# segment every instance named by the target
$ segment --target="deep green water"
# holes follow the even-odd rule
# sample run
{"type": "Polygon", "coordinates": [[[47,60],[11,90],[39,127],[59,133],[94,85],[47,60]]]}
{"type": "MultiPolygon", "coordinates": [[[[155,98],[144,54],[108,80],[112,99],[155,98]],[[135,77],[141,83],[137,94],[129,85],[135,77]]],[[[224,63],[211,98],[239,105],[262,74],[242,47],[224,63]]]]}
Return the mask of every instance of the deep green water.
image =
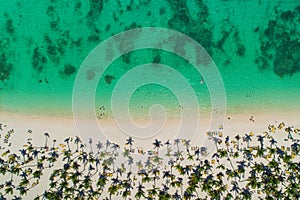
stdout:
{"type": "MultiPolygon", "coordinates": [[[[204,47],[216,64],[224,82],[227,99],[227,112],[233,113],[277,110],[279,111],[300,110],[300,3],[295,0],[284,1],[262,0],[252,1],[238,0],[234,1],[226,0],[207,1],[195,0],[187,1],[157,0],[153,1],[143,0],[120,1],[94,0],[85,1],[81,0],[65,1],[52,0],[46,1],[0,1],[0,107],[1,111],[20,112],[32,114],[72,115],[72,94],[74,81],[81,64],[88,54],[101,42],[116,34],[133,28],[152,27],[160,27],[172,29],[183,33],[191,37],[204,47]]],[[[206,85],[200,83],[201,77],[195,70],[176,55],[158,50],[148,49],[137,51],[124,55],[111,64],[98,84],[95,108],[99,117],[105,118],[111,116],[110,105],[111,94],[117,82],[127,71],[135,66],[153,62],[168,65],[179,71],[190,83],[196,93],[201,111],[210,111],[210,97],[206,85]]],[[[176,117],[180,111],[178,102],[175,95],[168,89],[156,84],[142,86],[132,96],[130,104],[134,116],[144,116],[152,104],[159,103],[165,106],[170,117],[176,117]]],[[[92,78],[93,72],[87,72],[87,78],[92,78]]]]}

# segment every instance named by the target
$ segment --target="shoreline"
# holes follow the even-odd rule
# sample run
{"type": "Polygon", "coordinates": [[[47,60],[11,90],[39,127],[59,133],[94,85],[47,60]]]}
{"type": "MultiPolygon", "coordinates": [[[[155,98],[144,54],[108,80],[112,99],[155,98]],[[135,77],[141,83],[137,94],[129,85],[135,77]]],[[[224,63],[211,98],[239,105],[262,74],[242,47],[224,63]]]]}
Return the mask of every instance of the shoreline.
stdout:
{"type": "MultiPolygon", "coordinates": [[[[90,136],[78,133],[73,117],[64,117],[36,115],[28,115],[16,113],[10,113],[0,112],[0,123],[7,125],[8,129],[14,129],[18,138],[16,141],[16,145],[22,145],[26,142],[26,138],[30,137],[35,141],[40,142],[40,138],[44,137],[44,133],[49,133],[52,139],[57,139],[58,141],[62,141],[67,137],[81,136],[87,139],[90,136]],[[32,134],[28,134],[28,130],[32,130],[32,134]]],[[[296,127],[300,127],[300,122],[299,113],[295,112],[274,112],[266,113],[244,114],[227,114],[225,117],[223,126],[220,126],[221,132],[225,135],[230,135],[230,136],[252,132],[259,134],[267,130],[269,124],[277,125],[281,122],[285,122],[287,125],[291,125],[296,127]]],[[[159,133],[155,136],[142,139],[133,136],[138,146],[151,147],[152,143],[156,138],[165,141],[175,139],[178,130],[180,126],[180,121],[177,119],[168,119],[159,133]],[[150,144],[145,146],[145,142],[150,144]]],[[[112,119],[108,120],[109,119],[97,121],[105,134],[104,136],[111,141],[123,145],[130,135],[123,132],[112,119]]],[[[199,123],[199,128],[194,136],[193,142],[197,144],[203,143],[203,136],[209,129],[210,118],[200,116],[199,123]]],[[[141,127],[146,125],[151,121],[143,120],[135,121],[134,122],[141,127]]],[[[187,134],[190,130],[194,131],[194,127],[189,127],[183,127],[187,134]]],[[[83,127],[87,130],[89,130],[89,125],[85,124],[83,127]]],[[[161,122],[158,119],[154,124],[161,122]]],[[[147,135],[149,133],[143,133],[143,136],[147,135]]]]}

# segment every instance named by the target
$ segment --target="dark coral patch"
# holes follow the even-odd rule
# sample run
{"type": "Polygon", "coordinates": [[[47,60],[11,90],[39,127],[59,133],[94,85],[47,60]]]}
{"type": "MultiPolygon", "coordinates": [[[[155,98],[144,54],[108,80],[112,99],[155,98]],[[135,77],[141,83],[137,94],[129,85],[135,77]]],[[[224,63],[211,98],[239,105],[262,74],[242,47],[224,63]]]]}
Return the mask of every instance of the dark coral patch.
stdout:
{"type": "Polygon", "coordinates": [[[110,24],[107,24],[105,28],[105,31],[108,32],[110,30],[111,26],[110,24]]]}
{"type": "Polygon", "coordinates": [[[105,78],[105,80],[107,84],[111,84],[112,80],[116,79],[115,78],[114,76],[110,75],[106,75],[105,78]]]}
{"type": "Polygon", "coordinates": [[[161,7],[159,11],[160,16],[161,15],[164,15],[166,12],[166,8],[165,7],[161,7]]]}
{"type": "Polygon", "coordinates": [[[2,81],[2,82],[9,79],[9,78],[11,74],[12,68],[13,70],[13,66],[12,64],[7,62],[7,59],[5,54],[3,52],[0,57],[0,81],[2,81]]]}
{"type": "Polygon", "coordinates": [[[155,55],[153,59],[153,63],[161,63],[161,58],[160,54],[156,54],[158,55],[155,55]]]}
{"type": "Polygon", "coordinates": [[[88,37],[88,41],[91,42],[96,42],[100,41],[100,39],[98,35],[91,35],[88,37]]]}
{"type": "Polygon", "coordinates": [[[50,28],[54,31],[58,31],[59,29],[60,16],[59,15],[57,11],[56,11],[54,6],[50,5],[50,7],[49,5],[46,11],[46,13],[49,17],[50,18],[49,23],[50,28]]]}
{"type": "Polygon", "coordinates": [[[74,11],[76,12],[80,10],[82,6],[82,3],[81,2],[77,2],[74,7],[74,11]]]}
{"type": "Polygon", "coordinates": [[[81,37],[76,40],[72,40],[70,46],[71,48],[75,47],[79,48],[82,44],[82,38],[81,37]]]}
{"type": "Polygon", "coordinates": [[[270,64],[268,60],[269,59],[264,58],[266,57],[261,56],[255,59],[255,64],[257,64],[260,70],[270,69],[268,68],[270,68],[270,64]]]}
{"type": "Polygon", "coordinates": [[[94,24],[100,16],[103,9],[103,4],[104,4],[103,0],[89,0],[90,4],[90,8],[86,16],[87,22],[88,27],[93,28],[95,27],[95,24],[94,24]]]}
{"type": "Polygon", "coordinates": [[[275,26],[276,28],[277,24],[275,20],[270,20],[268,23],[268,27],[269,28],[265,29],[264,34],[268,37],[272,37],[275,31],[275,26]]]}
{"type": "Polygon", "coordinates": [[[55,10],[54,6],[50,5],[51,6],[48,6],[46,13],[47,15],[51,17],[55,15],[55,10]]]}
{"type": "Polygon", "coordinates": [[[238,56],[242,57],[243,55],[244,57],[245,51],[246,49],[244,45],[239,44],[236,52],[238,56]]]}
{"type": "Polygon", "coordinates": [[[255,34],[256,33],[258,32],[260,28],[258,27],[257,26],[254,30],[255,34]]]}
{"type": "Polygon", "coordinates": [[[217,41],[215,46],[219,49],[225,50],[223,48],[223,45],[229,36],[230,34],[230,32],[228,31],[223,30],[222,33],[222,37],[217,41]]]}
{"type": "Polygon", "coordinates": [[[39,50],[39,47],[36,47],[33,52],[32,59],[32,67],[39,73],[41,73],[43,70],[44,66],[47,61],[47,58],[43,55],[42,54],[39,50]]]}
{"type": "Polygon", "coordinates": [[[51,45],[47,46],[47,51],[48,55],[53,56],[57,55],[57,49],[55,45],[51,45]]]}
{"type": "Polygon", "coordinates": [[[213,54],[212,48],[214,43],[213,42],[212,24],[209,19],[209,14],[207,5],[201,0],[196,0],[195,2],[200,11],[196,15],[192,17],[189,11],[186,1],[177,1],[167,0],[173,12],[173,16],[168,22],[168,27],[176,30],[186,34],[198,42],[205,48],[207,52],[211,55],[213,54]]]}
{"type": "Polygon", "coordinates": [[[282,12],[280,16],[282,18],[280,19],[287,20],[292,20],[294,18],[294,14],[291,10],[287,10],[289,11],[282,12]]]}
{"type": "Polygon", "coordinates": [[[260,69],[264,69],[269,68],[268,65],[272,67],[274,73],[280,77],[287,75],[292,75],[300,70],[300,62],[299,64],[300,56],[300,47],[299,34],[297,29],[297,25],[300,19],[300,12],[297,11],[298,7],[296,7],[295,10],[290,10],[282,12],[276,10],[277,17],[274,19],[269,20],[267,28],[261,31],[260,39],[261,43],[260,47],[261,55],[255,60],[257,65],[260,69]]]}
{"type": "Polygon", "coordinates": [[[281,77],[282,77],[287,74],[290,75],[291,75],[295,72],[294,70],[296,69],[293,69],[294,65],[294,64],[293,60],[287,58],[282,60],[281,61],[281,56],[278,56],[274,62],[274,73],[281,77]]]}
{"type": "Polygon", "coordinates": [[[125,53],[127,54],[123,54],[121,58],[122,58],[122,59],[125,63],[130,64],[130,59],[131,61],[130,57],[131,59],[131,54],[129,53],[125,53]]]}
{"type": "Polygon", "coordinates": [[[13,20],[11,19],[7,19],[6,24],[6,31],[11,34],[13,34],[15,31],[15,29],[13,25],[13,20]]]}
{"type": "Polygon", "coordinates": [[[68,64],[64,66],[64,68],[63,72],[65,76],[69,76],[73,75],[76,71],[76,69],[73,65],[69,64],[68,64]]]}

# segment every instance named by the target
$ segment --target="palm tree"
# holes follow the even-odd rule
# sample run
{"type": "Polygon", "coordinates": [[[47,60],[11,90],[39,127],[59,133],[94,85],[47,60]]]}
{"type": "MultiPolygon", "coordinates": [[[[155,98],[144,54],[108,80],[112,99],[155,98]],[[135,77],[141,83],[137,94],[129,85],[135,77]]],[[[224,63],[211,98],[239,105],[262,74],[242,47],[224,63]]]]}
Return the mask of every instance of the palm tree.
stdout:
{"type": "Polygon", "coordinates": [[[277,142],[272,136],[272,139],[270,141],[270,147],[272,148],[274,144],[275,146],[277,144],[277,142]]]}
{"type": "Polygon", "coordinates": [[[92,142],[92,138],[89,138],[89,143],[88,141],[90,148],[90,150],[93,154],[92,142]]]}
{"type": "Polygon", "coordinates": [[[77,136],[76,135],[74,142],[76,145],[76,152],[78,152],[79,147],[79,143],[81,143],[81,139],[77,136]]]}
{"type": "Polygon", "coordinates": [[[153,164],[152,165],[151,161],[149,156],[145,163],[145,167],[147,168],[151,168],[153,164]]]}
{"type": "Polygon", "coordinates": [[[163,146],[161,141],[160,141],[156,139],[155,140],[154,144],[153,142],[154,148],[155,149],[157,150],[157,155],[159,150],[159,149],[162,145],[163,146]]]}
{"type": "Polygon", "coordinates": [[[70,142],[70,137],[66,138],[64,141],[67,145],[68,147],[69,152],[70,151],[69,140],[70,142]]]}
{"type": "Polygon", "coordinates": [[[179,151],[174,152],[174,157],[176,158],[176,162],[177,161],[183,158],[182,155],[183,152],[178,150],[179,151]]]}
{"type": "Polygon", "coordinates": [[[252,192],[248,189],[250,188],[243,188],[241,194],[243,197],[243,199],[251,199],[252,195],[252,192]]]}
{"type": "Polygon", "coordinates": [[[45,139],[46,137],[45,144],[45,148],[48,148],[47,144],[48,140],[49,136],[50,137],[48,133],[44,133],[45,139]]]}
{"type": "Polygon", "coordinates": [[[176,191],[172,196],[173,199],[178,200],[182,200],[181,196],[178,194],[178,190],[176,190],[176,191]]]}
{"type": "Polygon", "coordinates": [[[235,138],[237,141],[237,150],[240,150],[240,146],[239,142],[240,140],[240,136],[238,135],[236,135],[235,138]]]}
{"type": "Polygon", "coordinates": [[[218,146],[220,139],[216,137],[212,137],[211,139],[212,139],[215,145],[217,150],[218,150],[218,146]]]}
{"type": "Polygon", "coordinates": [[[258,141],[260,142],[260,147],[263,148],[264,138],[264,136],[260,135],[256,136],[258,137],[258,141]]]}
{"type": "Polygon", "coordinates": [[[170,165],[170,172],[172,175],[172,170],[174,166],[174,162],[175,163],[173,159],[171,158],[168,162],[169,167],[170,165]]]}
{"type": "Polygon", "coordinates": [[[237,165],[239,173],[244,173],[245,171],[245,161],[244,160],[236,162],[238,163],[238,167],[237,165]]]}
{"type": "Polygon", "coordinates": [[[183,173],[188,175],[189,176],[192,166],[190,165],[185,165],[187,166],[183,167],[182,168],[183,173]]]}
{"type": "Polygon", "coordinates": [[[126,139],[126,143],[125,144],[130,146],[130,153],[132,151],[132,147],[134,140],[133,141],[132,137],[130,137],[126,139]]]}
{"type": "Polygon", "coordinates": [[[192,141],[184,139],[183,143],[187,150],[188,151],[189,151],[190,143],[192,141]]]}
{"type": "Polygon", "coordinates": [[[190,191],[186,190],[184,193],[184,199],[187,199],[188,200],[193,198],[194,197],[196,196],[192,193],[190,191]]]}
{"type": "Polygon", "coordinates": [[[171,144],[169,140],[166,140],[168,141],[164,144],[167,146],[168,149],[171,144]]]}
{"type": "Polygon", "coordinates": [[[250,135],[251,134],[245,134],[244,140],[247,144],[247,148],[249,148],[249,144],[251,140],[252,142],[252,139],[250,135]]]}
{"type": "Polygon", "coordinates": [[[135,198],[139,199],[143,197],[144,199],[145,197],[145,193],[143,189],[145,188],[139,181],[139,185],[137,187],[138,190],[135,196],[135,198]]]}
{"type": "Polygon", "coordinates": [[[237,195],[240,191],[241,190],[238,186],[238,183],[235,181],[232,182],[233,186],[232,189],[230,191],[235,193],[236,198],[237,196],[237,195]]]}
{"type": "MultiPolygon", "coordinates": [[[[27,151],[25,149],[21,149],[19,150],[23,158],[23,162],[25,162],[25,157],[28,156],[27,151]]],[[[2,161],[1,164],[3,164],[2,161]]]]}
{"type": "Polygon", "coordinates": [[[103,144],[99,141],[98,142],[96,145],[96,146],[98,150],[98,152],[103,148],[103,144]]]}
{"type": "Polygon", "coordinates": [[[195,151],[195,155],[197,156],[196,160],[198,161],[200,158],[200,151],[198,147],[195,151]]]}
{"type": "Polygon", "coordinates": [[[134,163],[133,158],[132,156],[129,156],[127,161],[129,166],[130,167],[129,172],[131,172],[132,164],[134,163]]]}
{"type": "Polygon", "coordinates": [[[114,154],[116,154],[118,148],[120,148],[120,146],[118,144],[114,143],[113,143],[111,148],[112,148],[114,154]]]}
{"type": "Polygon", "coordinates": [[[53,139],[53,142],[51,150],[54,150],[56,142],[56,139],[53,139]]]}
{"type": "Polygon", "coordinates": [[[180,140],[179,139],[175,139],[174,141],[174,145],[178,146],[177,147],[178,152],[179,150],[179,146],[180,140]]]}
{"type": "Polygon", "coordinates": [[[151,171],[153,175],[154,175],[153,180],[154,187],[156,187],[156,180],[159,179],[159,176],[158,176],[160,172],[158,168],[153,168],[151,171]]]}
{"type": "Polygon", "coordinates": [[[111,143],[107,138],[106,142],[105,147],[106,145],[106,152],[108,148],[111,144],[111,143]]]}

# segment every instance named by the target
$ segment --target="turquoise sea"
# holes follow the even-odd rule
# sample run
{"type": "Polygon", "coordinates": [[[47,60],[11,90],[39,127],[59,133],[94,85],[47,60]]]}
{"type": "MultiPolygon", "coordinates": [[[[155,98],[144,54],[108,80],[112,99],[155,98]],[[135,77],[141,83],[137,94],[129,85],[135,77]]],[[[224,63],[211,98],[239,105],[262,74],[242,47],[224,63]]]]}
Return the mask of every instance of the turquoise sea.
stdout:
{"type": "MultiPolygon", "coordinates": [[[[106,0],[65,0],[61,1],[55,0],[32,1],[12,0],[13,1],[0,1],[0,111],[31,114],[66,116],[72,115],[72,95],[75,78],[83,61],[95,47],[116,34],[136,28],[153,27],[168,28],[185,34],[199,43],[209,54],[215,63],[222,77],[226,94],[227,113],[246,113],[275,111],[284,112],[295,110],[300,112],[300,5],[299,1],[293,0],[284,1],[278,0],[219,0],[213,1],[203,0],[125,0],[110,1],[106,0]]],[[[127,71],[145,63],[159,63],[170,66],[184,76],[196,93],[201,112],[211,111],[211,101],[208,89],[200,74],[196,73],[195,69],[180,57],[171,53],[155,49],[143,49],[124,54],[112,63],[104,73],[99,82],[95,96],[95,109],[99,118],[108,118],[112,117],[111,106],[111,96],[117,83],[127,71]]],[[[147,84],[140,87],[132,94],[129,105],[133,116],[140,117],[146,116],[151,105],[159,103],[164,106],[169,117],[176,117],[180,112],[180,103],[171,90],[158,84],[147,84]]],[[[94,72],[90,70],[87,74],[87,79],[92,79],[94,72]]],[[[125,103],[120,99],[120,104],[125,103]]]]}

